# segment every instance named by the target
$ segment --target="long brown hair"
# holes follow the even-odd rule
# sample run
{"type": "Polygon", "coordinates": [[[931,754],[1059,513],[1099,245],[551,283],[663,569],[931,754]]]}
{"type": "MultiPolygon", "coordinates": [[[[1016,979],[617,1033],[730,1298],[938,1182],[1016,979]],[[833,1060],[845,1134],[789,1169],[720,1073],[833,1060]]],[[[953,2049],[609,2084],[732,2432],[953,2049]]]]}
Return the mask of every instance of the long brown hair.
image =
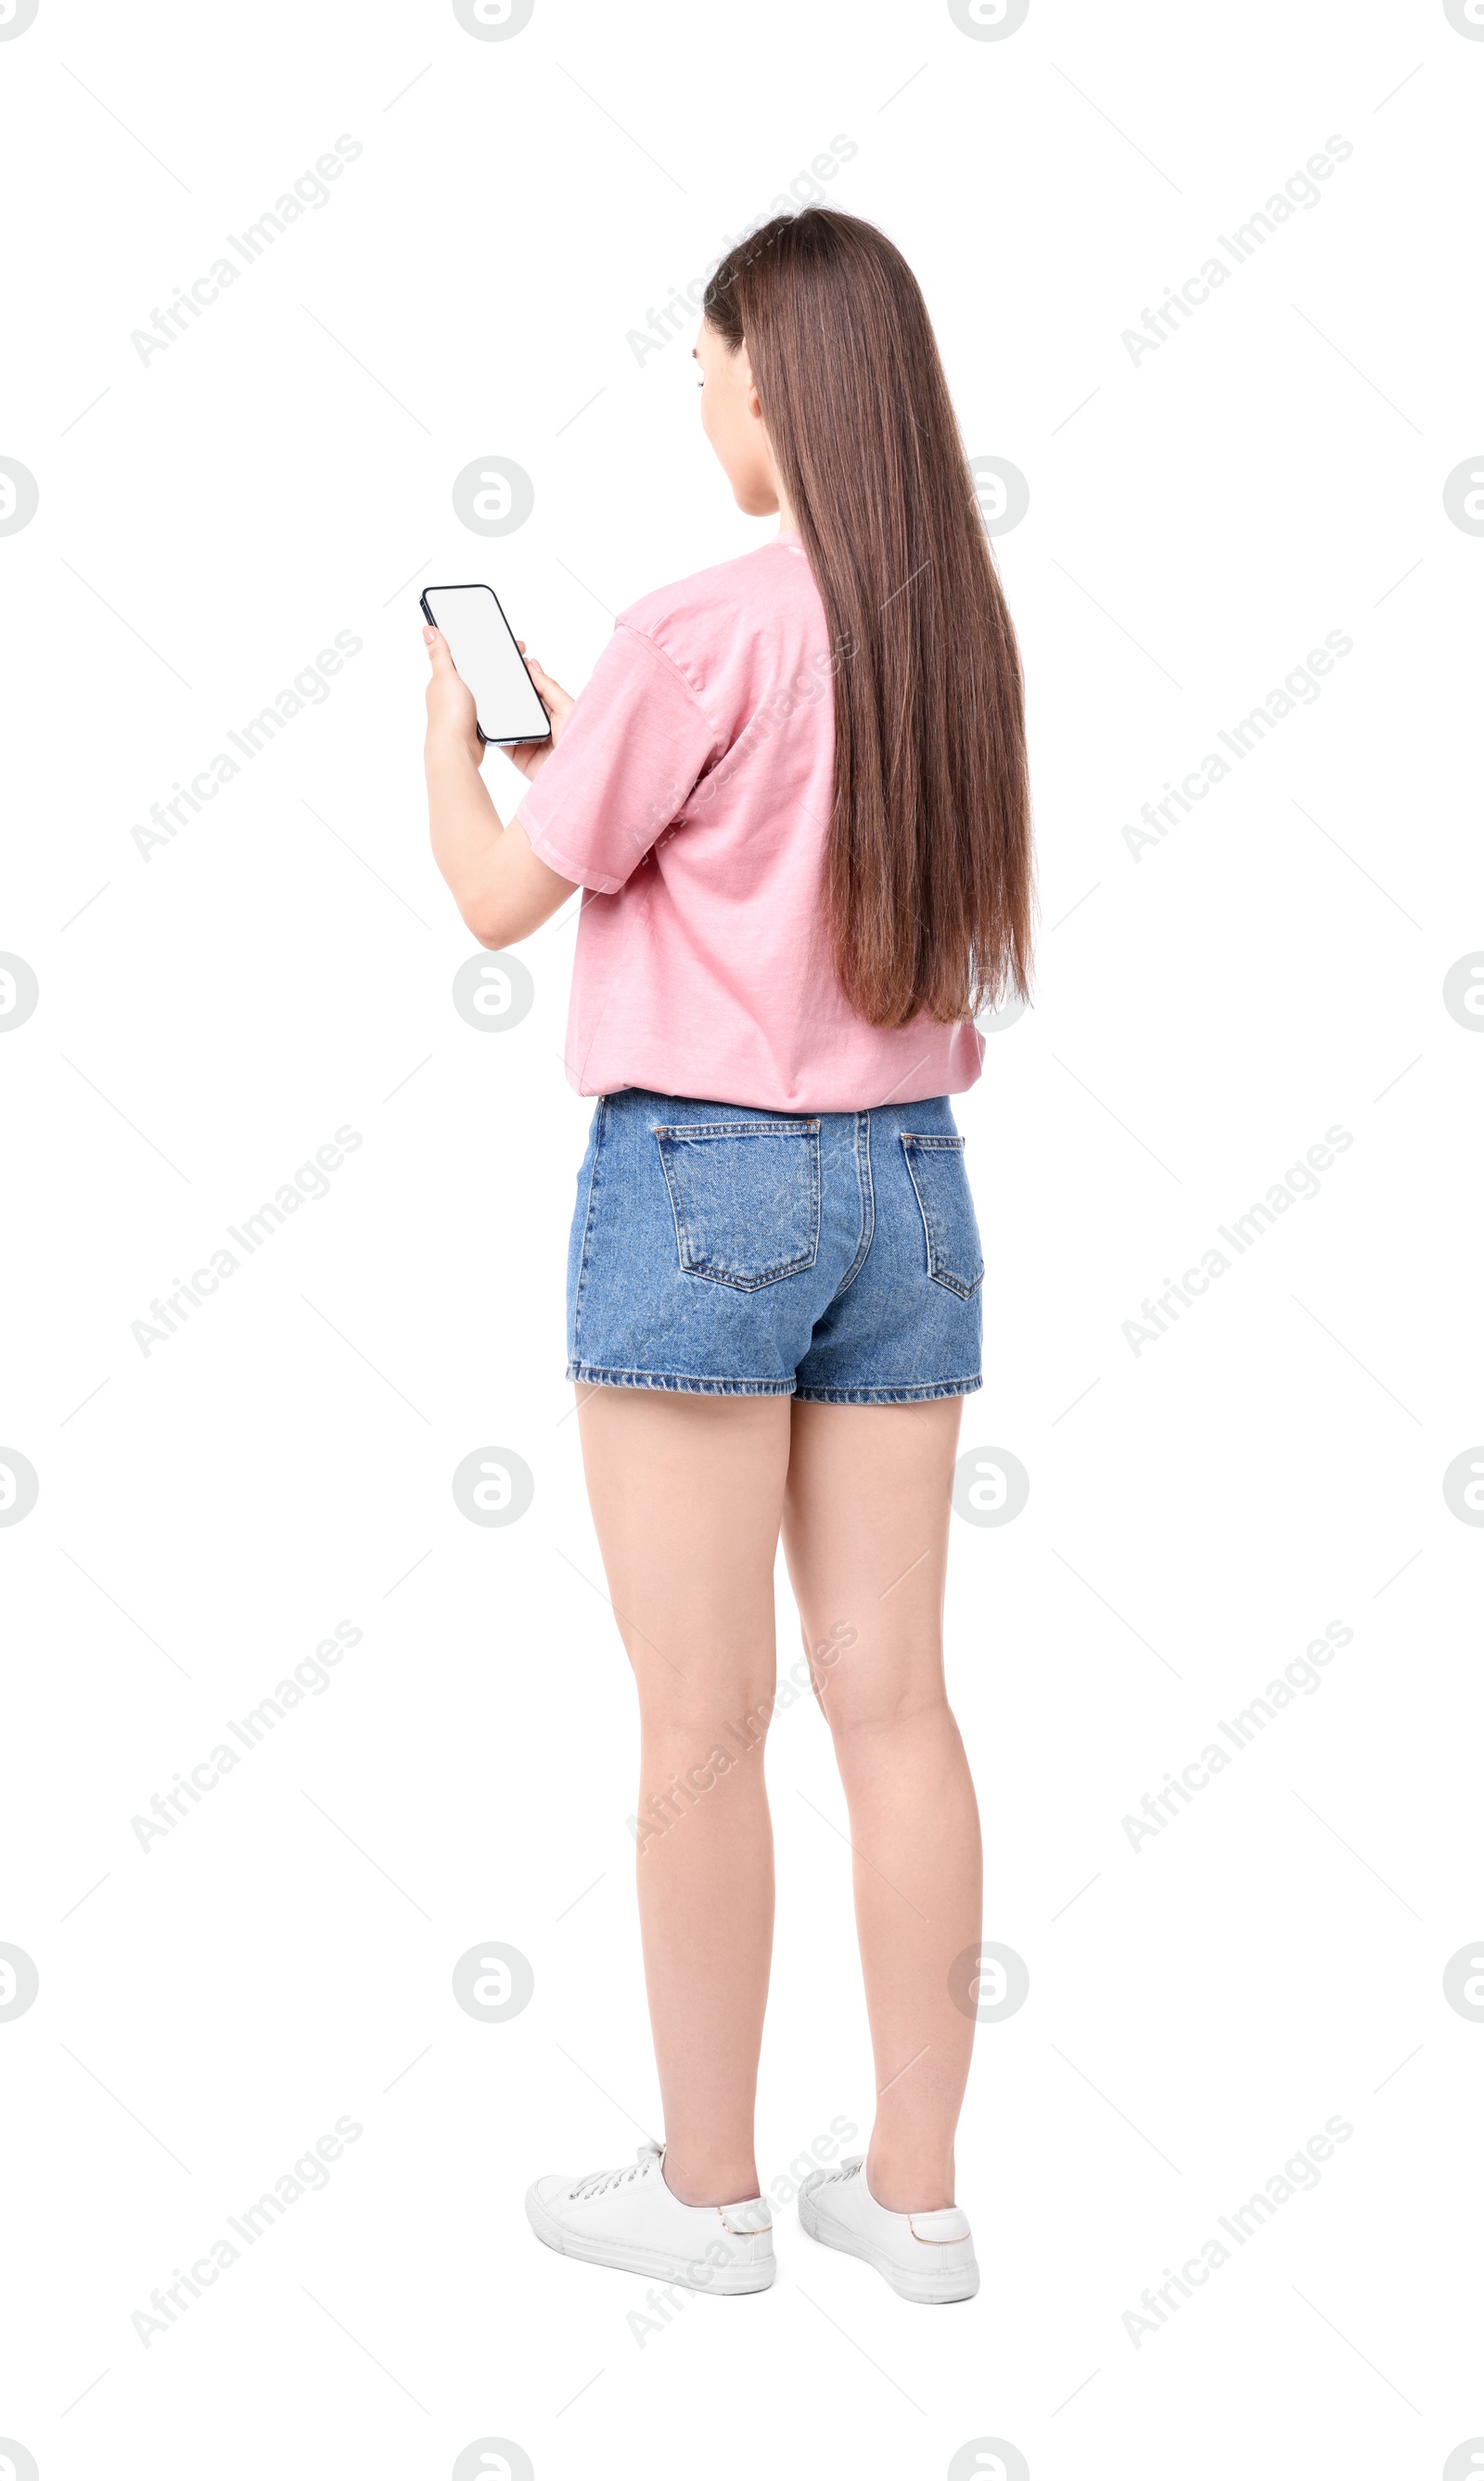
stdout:
{"type": "Polygon", "coordinates": [[[920,1012],[951,1023],[1029,985],[1032,899],[1029,802],[1020,658],[921,289],[901,254],[876,227],[837,211],[814,207],[766,223],[723,258],[704,292],[704,317],[734,353],[744,341],[770,444],[824,608],[834,646],[835,782],[825,869],[835,969],[847,999],[871,1024],[899,1028],[920,1012]]]}

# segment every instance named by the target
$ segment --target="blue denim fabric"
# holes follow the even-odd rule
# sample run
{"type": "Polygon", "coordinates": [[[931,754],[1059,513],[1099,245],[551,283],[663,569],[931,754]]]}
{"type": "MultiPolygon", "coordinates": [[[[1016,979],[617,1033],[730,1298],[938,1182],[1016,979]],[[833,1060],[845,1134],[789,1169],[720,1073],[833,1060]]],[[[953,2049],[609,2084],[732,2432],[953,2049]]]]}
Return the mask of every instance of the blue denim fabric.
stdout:
{"type": "Polygon", "coordinates": [[[840,1403],[906,1402],[968,1394],[980,1386],[982,1253],[959,1136],[947,1097],[856,1112],[790,1115],[627,1088],[598,1100],[580,1177],[568,1258],[568,1377],[581,1383],[729,1395],[776,1394],[840,1403]]]}

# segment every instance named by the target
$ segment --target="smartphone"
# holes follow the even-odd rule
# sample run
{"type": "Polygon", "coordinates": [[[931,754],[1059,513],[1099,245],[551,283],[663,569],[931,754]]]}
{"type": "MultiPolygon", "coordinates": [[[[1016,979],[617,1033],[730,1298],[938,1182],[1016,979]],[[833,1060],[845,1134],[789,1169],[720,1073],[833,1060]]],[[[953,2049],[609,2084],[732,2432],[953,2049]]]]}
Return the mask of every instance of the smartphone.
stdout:
{"type": "Polygon", "coordinates": [[[543,742],[550,736],[551,724],[493,588],[483,584],[429,587],[420,597],[426,619],[445,637],[456,668],[474,695],[478,729],[482,743],[505,745],[543,742]]]}

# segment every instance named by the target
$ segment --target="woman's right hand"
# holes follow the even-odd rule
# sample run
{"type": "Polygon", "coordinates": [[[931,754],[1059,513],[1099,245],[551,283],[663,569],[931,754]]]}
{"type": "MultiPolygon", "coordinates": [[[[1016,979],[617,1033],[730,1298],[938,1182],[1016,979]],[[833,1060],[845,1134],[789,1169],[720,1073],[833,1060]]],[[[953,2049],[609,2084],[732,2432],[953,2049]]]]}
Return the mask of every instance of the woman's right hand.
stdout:
{"type": "Polygon", "coordinates": [[[551,733],[545,742],[506,746],[504,753],[529,781],[544,765],[565,726],[575,702],[573,696],[546,673],[535,659],[527,653],[525,641],[516,640],[529,673],[551,721],[551,733]]]}

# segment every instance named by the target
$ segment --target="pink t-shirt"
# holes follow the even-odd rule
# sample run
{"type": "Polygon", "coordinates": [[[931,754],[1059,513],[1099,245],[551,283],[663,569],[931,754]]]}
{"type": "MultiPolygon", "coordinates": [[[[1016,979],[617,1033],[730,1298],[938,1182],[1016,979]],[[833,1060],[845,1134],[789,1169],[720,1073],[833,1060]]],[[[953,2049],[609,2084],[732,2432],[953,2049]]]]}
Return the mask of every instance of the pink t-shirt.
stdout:
{"type": "Polygon", "coordinates": [[[567,1078],[582,1094],[602,1094],[630,1086],[788,1112],[852,1110],[964,1090],[979,1077],[984,1043],[971,1021],[946,1027],[923,1016],[901,1030],[872,1028],[844,999],[830,959],[822,875],[833,793],[833,666],[824,609],[797,535],[783,535],[758,550],[644,597],[623,613],[555,748],[520,803],[519,818],[537,855],[588,892],[580,916],[566,1047],[567,1078]]]}

